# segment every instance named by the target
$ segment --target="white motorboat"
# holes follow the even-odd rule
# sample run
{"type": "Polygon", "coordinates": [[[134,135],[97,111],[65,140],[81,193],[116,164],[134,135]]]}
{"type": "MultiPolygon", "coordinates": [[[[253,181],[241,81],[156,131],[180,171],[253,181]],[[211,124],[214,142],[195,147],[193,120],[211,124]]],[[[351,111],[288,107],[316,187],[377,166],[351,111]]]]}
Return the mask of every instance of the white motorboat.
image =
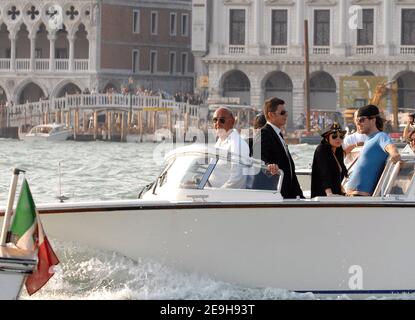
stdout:
{"type": "Polygon", "coordinates": [[[15,300],[19,296],[24,283],[27,276],[32,273],[36,265],[37,260],[30,258],[24,256],[26,255],[19,254],[18,250],[4,247],[0,247],[0,300],[15,300]]]}
{"type": "Polygon", "coordinates": [[[38,125],[32,128],[23,138],[23,140],[28,141],[37,141],[41,140],[54,141],[62,141],[67,140],[72,133],[70,129],[63,124],[58,124],[55,123],[51,124],[46,124],[38,125]]]}
{"type": "Polygon", "coordinates": [[[166,166],[154,183],[146,187],[140,194],[140,199],[130,200],[53,204],[37,204],[49,237],[66,241],[78,241],[83,244],[98,248],[116,251],[134,259],[149,258],[186,271],[209,275],[216,279],[243,286],[283,288],[298,292],[312,292],[316,294],[334,294],[363,295],[415,292],[415,256],[411,254],[415,240],[415,184],[414,177],[415,155],[404,155],[398,164],[387,163],[373,197],[336,197],[289,200],[282,199],[277,185],[275,190],[225,189],[212,187],[209,180],[217,167],[218,162],[228,160],[244,167],[246,173],[253,173],[252,168],[259,168],[259,161],[226,156],[202,147],[188,146],[174,151],[167,156],[166,166]]]}

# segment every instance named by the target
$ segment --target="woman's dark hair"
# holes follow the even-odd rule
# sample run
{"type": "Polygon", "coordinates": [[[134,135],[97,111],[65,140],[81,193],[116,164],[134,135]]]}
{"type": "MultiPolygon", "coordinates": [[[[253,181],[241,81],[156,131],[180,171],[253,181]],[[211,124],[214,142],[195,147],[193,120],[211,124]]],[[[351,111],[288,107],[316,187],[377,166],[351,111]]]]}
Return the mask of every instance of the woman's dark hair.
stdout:
{"type": "Polygon", "coordinates": [[[264,114],[261,113],[256,116],[254,120],[254,129],[259,129],[265,126],[265,125],[267,121],[264,114]]]}

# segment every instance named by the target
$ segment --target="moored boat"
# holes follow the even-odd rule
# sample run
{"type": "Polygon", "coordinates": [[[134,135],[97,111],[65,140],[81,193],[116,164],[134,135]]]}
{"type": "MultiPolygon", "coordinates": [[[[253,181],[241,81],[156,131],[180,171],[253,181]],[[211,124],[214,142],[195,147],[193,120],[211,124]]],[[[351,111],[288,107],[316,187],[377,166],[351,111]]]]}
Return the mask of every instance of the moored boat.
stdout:
{"type": "Polygon", "coordinates": [[[53,123],[51,124],[46,124],[38,125],[32,128],[27,134],[22,137],[23,140],[28,141],[40,141],[44,140],[51,141],[63,141],[68,139],[71,134],[71,130],[63,124],[59,124],[53,123]]]}
{"type": "Polygon", "coordinates": [[[263,167],[256,160],[226,156],[205,148],[191,146],[174,151],[167,157],[166,166],[153,184],[148,186],[141,194],[141,199],[131,200],[36,205],[50,237],[66,241],[76,240],[83,244],[103,249],[116,251],[134,259],[149,258],[176,267],[181,270],[209,275],[217,279],[249,287],[277,287],[299,292],[312,292],[320,294],[335,294],[364,295],[415,292],[415,258],[410,253],[415,242],[414,227],[415,190],[414,177],[415,156],[405,155],[398,164],[388,163],[380,180],[373,197],[344,198],[340,197],[284,200],[280,194],[278,185],[275,190],[225,189],[213,187],[209,180],[219,161],[229,159],[244,167],[250,176],[263,167]]]}

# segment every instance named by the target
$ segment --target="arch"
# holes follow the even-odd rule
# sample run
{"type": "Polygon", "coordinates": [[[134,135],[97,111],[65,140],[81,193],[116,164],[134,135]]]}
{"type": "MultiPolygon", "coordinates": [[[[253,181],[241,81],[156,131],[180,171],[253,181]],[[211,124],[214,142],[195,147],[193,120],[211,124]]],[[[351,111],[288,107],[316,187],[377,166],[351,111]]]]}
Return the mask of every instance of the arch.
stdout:
{"type": "Polygon", "coordinates": [[[75,32],[74,51],[74,58],[77,59],[88,59],[89,57],[89,41],[87,37],[88,33],[84,24],[81,22],[78,26],[78,28],[75,32]]]}
{"type": "Polygon", "coordinates": [[[374,76],[376,75],[372,72],[368,70],[361,70],[356,72],[352,75],[355,76],[374,76]]]}
{"type": "Polygon", "coordinates": [[[399,108],[415,108],[415,72],[411,71],[404,71],[397,74],[394,78],[397,82],[398,86],[398,104],[399,108]]]}
{"type": "Polygon", "coordinates": [[[264,96],[265,100],[275,97],[277,97],[285,101],[286,105],[286,109],[289,111],[288,116],[287,127],[291,129],[294,125],[293,108],[293,83],[290,77],[285,73],[281,71],[274,71],[265,76],[262,82],[262,86],[264,90],[264,96]]]}
{"type": "Polygon", "coordinates": [[[5,89],[1,84],[0,87],[0,106],[5,104],[8,100],[8,95],[5,89]]]}
{"type": "Polygon", "coordinates": [[[26,59],[30,58],[30,45],[29,34],[29,30],[26,24],[22,22],[17,30],[16,37],[16,58],[19,59],[26,59]]]}
{"type": "Polygon", "coordinates": [[[17,100],[16,98],[17,104],[23,104],[27,102],[38,102],[41,98],[45,98],[46,96],[45,92],[41,87],[41,86],[36,83],[32,81],[30,81],[30,82],[21,87],[17,96],[18,98],[17,100]]]}
{"type": "Polygon", "coordinates": [[[67,29],[65,25],[63,25],[62,29],[61,29],[56,32],[55,51],[55,58],[58,59],[68,59],[69,57],[69,46],[68,33],[67,29]]]}
{"type": "Polygon", "coordinates": [[[45,97],[49,96],[49,90],[41,83],[33,79],[29,78],[27,78],[18,84],[14,92],[14,95],[12,100],[15,101],[15,104],[18,104],[19,98],[23,89],[29,84],[32,83],[36,84],[37,86],[41,88],[42,92],[43,92],[45,97]]]}
{"type": "Polygon", "coordinates": [[[240,99],[240,104],[250,105],[250,92],[251,86],[250,81],[246,74],[239,70],[232,70],[224,74],[223,74],[220,82],[221,84],[222,93],[223,97],[235,97],[240,99]]]}
{"type": "Polygon", "coordinates": [[[111,80],[110,82],[109,80],[103,88],[102,92],[105,93],[110,89],[114,89],[116,92],[120,92],[121,85],[116,81],[115,80],[111,80]]]}
{"type": "Polygon", "coordinates": [[[0,58],[9,58],[11,45],[11,42],[9,38],[10,31],[8,29],[7,25],[4,23],[0,23],[0,43],[3,50],[0,50],[0,58]]]}
{"type": "Polygon", "coordinates": [[[82,92],[82,91],[79,85],[71,81],[64,81],[56,87],[55,88],[53,91],[54,97],[58,98],[63,97],[67,94],[74,94],[82,92]]]}
{"type": "Polygon", "coordinates": [[[36,50],[35,55],[36,59],[46,59],[50,57],[50,48],[48,36],[49,33],[46,26],[43,22],[40,22],[37,27],[37,29],[33,29],[34,32],[36,32],[36,36],[35,45],[36,50]]]}
{"type": "Polygon", "coordinates": [[[328,73],[323,71],[319,71],[314,73],[310,76],[310,100],[311,108],[315,110],[337,110],[337,92],[336,94],[337,87],[336,83],[333,77],[328,73]]]}

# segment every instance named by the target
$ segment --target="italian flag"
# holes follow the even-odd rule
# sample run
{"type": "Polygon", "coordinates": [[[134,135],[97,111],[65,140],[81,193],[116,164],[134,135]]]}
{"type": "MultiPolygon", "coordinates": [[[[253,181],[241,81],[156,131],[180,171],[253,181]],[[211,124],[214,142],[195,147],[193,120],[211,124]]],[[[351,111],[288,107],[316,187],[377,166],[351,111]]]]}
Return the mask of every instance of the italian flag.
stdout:
{"type": "Polygon", "coordinates": [[[20,249],[33,251],[37,250],[38,260],[37,268],[32,274],[28,276],[25,283],[27,291],[29,295],[33,294],[46,284],[49,279],[53,276],[54,272],[52,267],[60,262],[59,261],[50,244],[45,234],[41,223],[40,218],[35,206],[29,186],[26,179],[24,179],[22,186],[13,221],[11,231],[13,238],[18,240],[14,243],[20,249]]]}

